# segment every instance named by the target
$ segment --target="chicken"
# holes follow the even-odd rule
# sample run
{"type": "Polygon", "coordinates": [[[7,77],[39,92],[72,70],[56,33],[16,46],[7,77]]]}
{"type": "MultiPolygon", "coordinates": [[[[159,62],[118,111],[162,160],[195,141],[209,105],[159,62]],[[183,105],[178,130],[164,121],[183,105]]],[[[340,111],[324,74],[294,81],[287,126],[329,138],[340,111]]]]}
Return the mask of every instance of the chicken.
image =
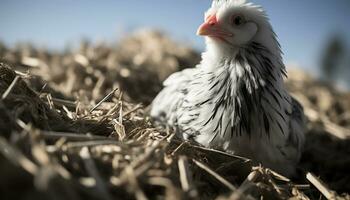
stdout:
{"type": "Polygon", "coordinates": [[[201,62],[194,68],[187,69],[173,74],[165,80],[163,89],[153,101],[150,114],[152,118],[161,123],[175,127],[179,135],[186,140],[194,140],[204,146],[223,150],[238,155],[250,158],[257,164],[261,164],[287,176],[293,175],[297,164],[300,158],[304,142],[305,119],[301,105],[287,93],[283,80],[286,75],[286,70],[282,60],[280,45],[264,10],[259,6],[240,0],[216,0],[205,14],[205,21],[199,28],[197,34],[205,37],[206,49],[202,56],[201,62]]]}

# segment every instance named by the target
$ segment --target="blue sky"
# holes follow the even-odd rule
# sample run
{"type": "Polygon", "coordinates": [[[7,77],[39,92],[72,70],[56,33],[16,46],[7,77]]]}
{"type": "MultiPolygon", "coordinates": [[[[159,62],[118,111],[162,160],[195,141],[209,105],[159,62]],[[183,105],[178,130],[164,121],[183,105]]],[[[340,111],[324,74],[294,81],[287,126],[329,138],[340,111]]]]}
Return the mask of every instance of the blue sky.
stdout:
{"type": "MultiPolygon", "coordinates": [[[[163,30],[179,41],[186,42],[200,50],[204,48],[203,39],[195,35],[196,30],[203,19],[203,13],[210,6],[211,0],[130,0],[126,1],[118,0],[54,0],[0,0],[0,39],[10,46],[20,41],[29,41],[37,45],[59,50],[68,45],[76,44],[81,38],[88,38],[92,40],[101,40],[114,41],[120,36],[142,27],[151,27],[163,30]]],[[[272,24],[283,48],[285,61],[298,63],[303,67],[310,70],[315,69],[325,40],[338,31],[344,35],[349,45],[350,35],[350,0],[309,0],[305,1],[299,0],[255,0],[254,2],[263,6],[267,11],[271,19],[272,24]]]]}

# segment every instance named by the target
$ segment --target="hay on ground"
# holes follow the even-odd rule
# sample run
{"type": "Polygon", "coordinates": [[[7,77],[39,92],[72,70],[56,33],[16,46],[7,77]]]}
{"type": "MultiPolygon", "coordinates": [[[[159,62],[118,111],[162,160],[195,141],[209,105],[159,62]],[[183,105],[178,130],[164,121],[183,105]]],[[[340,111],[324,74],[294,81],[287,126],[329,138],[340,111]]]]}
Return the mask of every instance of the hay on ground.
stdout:
{"type": "Polygon", "coordinates": [[[169,74],[182,69],[178,66],[193,66],[198,62],[199,56],[194,50],[172,41],[161,33],[148,31],[139,33],[123,40],[115,47],[102,44],[92,44],[84,42],[79,50],[60,53],[54,53],[26,45],[22,45],[12,49],[0,44],[0,94],[0,187],[1,199],[165,199],[350,199],[346,192],[350,192],[350,152],[348,147],[350,135],[350,94],[339,91],[297,70],[291,71],[287,82],[288,88],[303,105],[309,119],[306,148],[299,169],[298,176],[291,179],[282,176],[262,166],[252,166],[251,161],[247,159],[182,141],[176,137],[170,128],[154,127],[147,116],[146,107],[161,88],[161,83],[169,74]]]}

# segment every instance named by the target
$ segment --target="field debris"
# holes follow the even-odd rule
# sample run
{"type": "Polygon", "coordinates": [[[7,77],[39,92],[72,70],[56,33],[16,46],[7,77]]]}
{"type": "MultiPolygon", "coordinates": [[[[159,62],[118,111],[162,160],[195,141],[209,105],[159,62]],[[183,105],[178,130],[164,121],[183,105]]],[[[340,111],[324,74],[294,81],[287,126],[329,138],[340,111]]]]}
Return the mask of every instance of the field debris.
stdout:
{"type": "Polygon", "coordinates": [[[200,57],[195,50],[173,41],[160,32],[150,31],[142,31],[122,40],[116,46],[109,46],[103,43],[93,44],[85,41],[77,51],[70,50],[60,53],[48,51],[28,45],[20,45],[12,49],[0,44],[0,187],[1,199],[136,199],[140,200],[153,199],[337,199],[350,200],[350,147],[350,93],[342,92],[326,84],[316,80],[302,71],[291,69],[287,83],[288,88],[303,105],[309,120],[306,146],[297,177],[285,177],[262,166],[253,166],[249,159],[212,149],[205,148],[179,139],[169,127],[155,127],[147,115],[147,106],[161,88],[161,83],[168,75],[185,67],[195,66],[200,57]]]}

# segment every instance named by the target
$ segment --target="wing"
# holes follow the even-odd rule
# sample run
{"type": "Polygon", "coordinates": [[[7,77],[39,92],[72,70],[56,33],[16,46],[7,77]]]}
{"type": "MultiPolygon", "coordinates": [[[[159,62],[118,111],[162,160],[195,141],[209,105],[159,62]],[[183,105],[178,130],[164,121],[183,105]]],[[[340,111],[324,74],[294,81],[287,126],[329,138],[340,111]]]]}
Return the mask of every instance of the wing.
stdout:
{"type": "Polygon", "coordinates": [[[290,137],[288,141],[291,145],[297,147],[298,155],[297,157],[300,158],[300,155],[303,149],[302,150],[305,140],[306,118],[304,114],[303,108],[302,106],[296,99],[292,98],[292,109],[290,125],[290,137]]]}
{"type": "Polygon", "coordinates": [[[177,118],[177,112],[178,108],[182,103],[187,91],[186,87],[193,78],[193,74],[199,69],[195,68],[190,68],[173,74],[166,79],[163,84],[164,86],[163,90],[159,93],[153,101],[151,106],[151,110],[150,114],[152,118],[159,122],[164,123],[171,125],[175,125],[177,118]]]}
{"type": "Polygon", "coordinates": [[[288,171],[289,174],[294,174],[294,167],[297,164],[300,159],[302,153],[305,140],[306,121],[306,117],[304,116],[303,109],[301,105],[296,99],[292,98],[291,97],[292,112],[290,113],[289,132],[288,138],[287,138],[284,146],[280,149],[279,149],[283,155],[285,160],[289,163],[290,163],[289,166],[293,166],[293,168],[288,171]]]}

